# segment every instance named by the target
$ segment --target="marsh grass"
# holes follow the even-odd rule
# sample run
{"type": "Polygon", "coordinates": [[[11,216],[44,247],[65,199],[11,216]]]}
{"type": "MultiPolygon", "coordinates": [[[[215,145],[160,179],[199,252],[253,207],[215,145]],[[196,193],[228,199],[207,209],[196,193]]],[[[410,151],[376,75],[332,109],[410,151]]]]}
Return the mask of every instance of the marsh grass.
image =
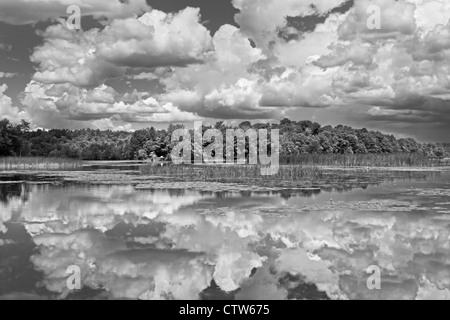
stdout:
{"type": "Polygon", "coordinates": [[[319,167],[294,166],[280,166],[278,173],[275,175],[263,176],[261,173],[261,167],[254,165],[173,165],[161,167],[157,166],[146,165],[141,168],[141,173],[147,175],[169,176],[178,178],[182,180],[239,183],[280,181],[287,181],[314,180],[322,178],[324,173],[319,167]]]}
{"type": "Polygon", "coordinates": [[[295,157],[280,159],[281,163],[277,174],[266,176],[261,175],[261,166],[251,165],[175,165],[161,166],[145,165],[141,167],[141,173],[146,175],[171,177],[180,181],[197,181],[254,184],[270,186],[277,185],[301,185],[305,187],[321,184],[336,183],[342,183],[355,180],[366,181],[371,181],[385,175],[378,170],[369,170],[373,168],[418,167],[424,168],[438,166],[440,162],[420,154],[379,154],[357,155],[340,155],[299,155],[295,157]]]}
{"type": "Polygon", "coordinates": [[[74,169],[80,167],[82,164],[82,162],[78,160],[59,158],[51,158],[29,157],[2,157],[0,160],[0,170],[61,170],[74,169]]]}
{"type": "Polygon", "coordinates": [[[425,154],[419,153],[396,153],[392,154],[330,154],[326,155],[322,154],[303,154],[288,156],[280,156],[280,163],[290,165],[340,166],[341,167],[431,167],[439,165],[439,160],[431,158],[425,154]]]}

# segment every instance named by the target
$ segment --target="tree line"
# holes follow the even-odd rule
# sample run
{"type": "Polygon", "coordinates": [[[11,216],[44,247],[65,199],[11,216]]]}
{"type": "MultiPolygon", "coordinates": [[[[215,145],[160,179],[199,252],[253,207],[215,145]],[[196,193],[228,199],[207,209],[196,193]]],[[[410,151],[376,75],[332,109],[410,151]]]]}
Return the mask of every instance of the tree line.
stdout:
{"type": "MultiPolygon", "coordinates": [[[[163,157],[169,160],[171,151],[176,142],[171,141],[173,131],[184,126],[171,124],[167,129],[160,130],[149,128],[132,132],[88,129],[76,130],[59,129],[45,130],[30,130],[30,123],[23,120],[17,125],[4,118],[0,123],[0,156],[9,156],[56,157],[89,160],[144,160],[153,156],[163,157]]],[[[296,155],[309,154],[378,154],[401,153],[421,153],[431,157],[441,158],[447,156],[450,150],[450,144],[419,143],[413,139],[398,139],[392,135],[388,135],[377,131],[370,131],[366,129],[355,129],[347,126],[339,125],[335,127],[325,126],[309,121],[293,121],[286,119],[276,124],[243,122],[237,127],[230,127],[219,121],[213,126],[203,126],[203,131],[213,128],[221,131],[226,138],[226,129],[265,129],[269,131],[273,129],[279,129],[280,135],[280,155],[281,159],[295,158],[296,155]]],[[[205,146],[212,142],[204,142],[205,146]]]]}

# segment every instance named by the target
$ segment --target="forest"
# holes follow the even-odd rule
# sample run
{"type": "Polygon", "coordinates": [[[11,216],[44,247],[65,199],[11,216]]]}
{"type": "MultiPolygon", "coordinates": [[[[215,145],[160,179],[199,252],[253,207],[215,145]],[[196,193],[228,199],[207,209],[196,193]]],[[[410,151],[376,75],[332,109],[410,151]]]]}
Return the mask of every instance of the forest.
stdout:
{"type": "MultiPolygon", "coordinates": [[[[171,124],[166,130],[157,130],[153,127],[132,132],[118,131],[103,131],[90,129],[74,130],[59,129],[45,130],[30,130],[30,123],[23,120],[17,125],[4,118],[0,123],[0,156],[71,158],[83,160],[144,160],[153,155],[170,160],[170,154],[174,144],[171,140],[172,132],[184,126],[171,124]]],[[[311,154],[383,154],[406,153],[420,153],[429,157],[442,158],[448,156],[450,151],[450,144],[419,143],[413,139],[398,139],[392,135],[388,135],[377,131],[370,131],[366,129],[355,129],[347,126],[339,125],[334,127],[321,125],[310,121],[293,121],[286,119],[276,124],[243,122],[238,127],[244,130],[251,129],[280,129],[280,158],[286,162],[300,155],[311,154]]],[[[203,130],[214,128],[223,132],[225,137],[226,129],[237,129],[225,125],[224,122],[218,122],[213,126],[204,126],[203,130]]]]}

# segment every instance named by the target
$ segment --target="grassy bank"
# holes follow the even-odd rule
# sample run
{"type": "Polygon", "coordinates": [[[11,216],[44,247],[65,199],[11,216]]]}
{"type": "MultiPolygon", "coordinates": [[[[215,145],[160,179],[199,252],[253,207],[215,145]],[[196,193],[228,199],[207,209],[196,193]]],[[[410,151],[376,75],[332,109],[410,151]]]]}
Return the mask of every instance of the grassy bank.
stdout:
{"type": "Polygon", "coordinates": [[[28,157],[2,157],[0,160],[0,170],[51,170],[74,169],[80,167],[82,164],[82,162],[78,160],[58,158],[50,158],[28,157]]]}

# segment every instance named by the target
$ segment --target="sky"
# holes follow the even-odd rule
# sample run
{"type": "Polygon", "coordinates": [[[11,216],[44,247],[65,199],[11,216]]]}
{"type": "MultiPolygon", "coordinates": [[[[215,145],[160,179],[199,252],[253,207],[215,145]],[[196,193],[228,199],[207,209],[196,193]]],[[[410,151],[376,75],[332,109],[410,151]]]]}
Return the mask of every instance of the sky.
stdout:
{"type": "Polygon", "coordinates": [[[172,123],[190,124],[197,120],[212,124],[220,120],[233,125],[243,121],[262,122],[275,122],[287,117],[293,120],[308,120],[334,125],[341,124],[391,133],[401,137],[412,137],[422,141],[448,142],[450,131],[450,2],[442,0],[164,0],[1,0],[0,5],[0,116],[15,122],[24,119],[31,122],[33,128],[87,128],[119,130],[134,130],[151,126],[163,128],[172,123]],[[69,5],[78,5],[82,16],[80,30],[71,30],[67,22],[69,5]],[[368,28],[368,21],[373,18],[372,6],[379,8],[379,28],[368,28]]]}

